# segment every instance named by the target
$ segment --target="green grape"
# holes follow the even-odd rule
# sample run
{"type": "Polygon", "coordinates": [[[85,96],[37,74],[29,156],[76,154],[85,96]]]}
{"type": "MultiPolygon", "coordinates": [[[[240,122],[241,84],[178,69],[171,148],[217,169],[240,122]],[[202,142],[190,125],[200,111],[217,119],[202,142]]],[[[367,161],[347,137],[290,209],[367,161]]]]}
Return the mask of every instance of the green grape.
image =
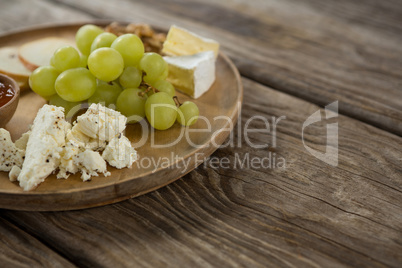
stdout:
{"type": "Polygon", "coordinates": [[[116,106],[118,111],[119,111],[123,114],[128,117],[128,123],[133,123],[137,122],[141,120],[145,117],[145,109],[146,95],[140,97],[139,93],[143,93],[143,91],[137,88],[130,88],[123,90],[117,99],[116,106]]]}
{"type": "Polygon", "coordinates": [[[60,73],[57,69],[52,66],[41,66],[33,71],[29,78],[29,84],[32,90],[39,95],[44,98],[47,99],[51,96],[55,94],[56,94],[55,87],[55,82],[60,73]]]}
{"type": "Polygon", "coordinates": [[[88,68],[87,67],[88,56],[83,54],[81,54],[80,57],[80,61],[78,67],[88,68]]]}
{"type": "Polygon", "coordinates": [[[77,32],[75,37],[76,41],[76,44],[81,53],[85,55],[89,55],[90,54],[91,46],[95,38],[100,34],[104,32],[100,27],[90,24],[89,24],[82,26],[77,32]]]}
{"type": "Polygon", "coordinates": [[[80,63],[80,56],[78,52],[74,47],[70,46],[65,46],[56,50],[51,59],[51,65],[61,72],[65,71],[65,70],[78,67],[80,63]]]}
{"type": "Polygon", "coordinates": [[[164,76],[168,67],[167,63],[165,61],[162,56],[156,53],[150,52],[149,53],[145,53],[141,60],[140,61],[139,66],[142,71],[146,74],[144,77],[144,81],[151,84],[155,83],[158,80],[162,80],[166,78],[164,76]]]}
{"type": "Polygon", "coordinates": [[[66,116],[67,117],[72,117],[75,112],[79,110],[80,110],[82,102],[70,102],[63,99],[57,94],[54,95],[49,98],[49,104],[52,105],[62,107],[66,110],[64,112],[66,116]],[[73,114],[69,115],[70,110],[73,114]]]}
{"type": "Polygon", "coordinates": [[[148,98],[145,104],[145,113],[148,120],[152,127],[159,130],[165,130],[169,128],[173,125],[176,120],[177,116],[177,108],[173,99],[170,95],[164,92],[158,92],[148,97],[148,98]]]}
{"type": "MultiPolygon", "coordinates": [[[[157,80],[153,85],[155,88],[162,92],[166,92],[167,93],[172,97],[176,95],[175,89],[173,85],[169,82],[165,80],[157,80]]],[[[150,92],[152,92],[151,90],[150,92]]]]}
{"type": "Polygon", "coordinates": [[[111,48],[113,48],[117,50],[122,56],[124,60],[125,67],[130,66],[134,66],[138,65],[139,61],[143,57],[144,53],[144,46],[141,40],[137,35],[131,34],[125,34],[120,36],[112,43],[111,48]]]}
{"type": "Polygon", "coordinates": [[[163,73],[160,77],[160,80],[165,80],[168,76],[169,69],[167,65],[167,69],[166,67],[163,73]]]}
{"type": "Polygon", "coordinates": [[[93,95],[96,89],[96,78],[91,74],[89,70],[85,68],[80,67],[76,68],[67,70],[60,74],[56,80],[55,84],[55,88],[58,95],[62,98],[67,101],[73,102],[77,102],[82,101],[87,99],[93,95]]]}
{"type": "Polygon", "coordinates": [[[104,81],[112,81],[116,79],[120,76],[123,71],[124,66],[124,62],[122,57],[119,52],[112,48],[107,48],[103,47],[96,50],[92,52],[88,58],[88,67],[92,74],[97,78],[104,81]]]}
{"type": "Polygon", "coordinates": [[[138,70],[139,69],[133,66],[129,66],[125,68],[119,79],[119,81],[122,87],[125,88],[138,88],[142,80],[142,72],[138,70]]]}
{"type": "Polygon", "coordinates": [[[189,101],[185,101],[178,109],[178,113],[177,120],[181,125],[186,126],[190,126],[194,124],[198,120],[199,112],[198,106],[193,102],[189,101]]]}
{"type": "Polygon", "coordinates": [[[116,35],[108,32],[105,32],[100,34],[93,40],[90,51],[93,52],[95,49],[103,47],[110,47],[113,42],[117,37],[116,35]]]}
{"type": "Polygon", "coordinates": [[[88,100],[89,103],[101,103],[105,106],[108,107],[112,104],[116,104],[116,101],[118,97],[122,91],[120,85],[115,82],[105,82],[101,80],[98,80],[97,83],[96,91],[95,92],[88,100]]]}

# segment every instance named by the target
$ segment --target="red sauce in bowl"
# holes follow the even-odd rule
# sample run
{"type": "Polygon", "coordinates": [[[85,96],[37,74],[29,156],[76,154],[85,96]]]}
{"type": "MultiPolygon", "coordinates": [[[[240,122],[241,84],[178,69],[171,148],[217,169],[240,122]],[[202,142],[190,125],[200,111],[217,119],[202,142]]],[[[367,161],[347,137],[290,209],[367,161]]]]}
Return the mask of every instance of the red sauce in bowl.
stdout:
{"type": "Polygon", "coordinates": [[[4,106],[6,104],[14,97],[15,93],[15,92],[10,84],[6,83],[0,82],[0,107],[4,106]]]}

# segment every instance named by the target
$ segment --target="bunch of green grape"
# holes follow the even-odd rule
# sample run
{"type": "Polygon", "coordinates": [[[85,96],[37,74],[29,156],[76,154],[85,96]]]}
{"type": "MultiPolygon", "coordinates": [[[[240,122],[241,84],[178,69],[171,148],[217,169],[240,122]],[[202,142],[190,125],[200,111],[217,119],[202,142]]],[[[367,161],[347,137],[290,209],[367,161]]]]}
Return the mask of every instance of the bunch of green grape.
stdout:
{"type": "Polygon", "coordinates": [[[71,46],[62,47],[55,51],[48,66],[39,67],[30,76],[29,83],[32,90],[47,100],[53,105],[64,107],[66,114],[74,107],[84,102],[93,103],[101,103],[110,108],[115,108],[127,117],[129,123],[135,123],[146,117],[149,122],[155,129],[162,130],[170,128],[176,121],[185,126],[193,125],[198,120],[199,110],[195,103],[188,101],[182,104],[178,102],[173,85],[166,80],[168,73],[168,68],[167,64],[161,55],[152,52],[144,53],[144,46],[140,38],[133,34],[125,34],[118,37],[112,33],[106,32],[98,26],[88,24],[81,27],[76,34],[76,45],[80,52],[71,46]]]}

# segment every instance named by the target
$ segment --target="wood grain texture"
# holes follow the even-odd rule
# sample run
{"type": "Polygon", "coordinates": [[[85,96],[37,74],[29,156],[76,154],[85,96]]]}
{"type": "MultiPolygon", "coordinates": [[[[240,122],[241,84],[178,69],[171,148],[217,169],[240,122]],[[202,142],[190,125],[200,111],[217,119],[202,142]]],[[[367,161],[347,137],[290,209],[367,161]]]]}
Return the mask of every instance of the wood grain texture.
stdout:
{"type": "MultiPolygon", "coordinates": [[[[88,210],[52,213],[0,211],[1,216],[42,241],[79,266],[120,267],[134,266],[153,267],[273,267],[400,267],[402,263],[402,168],[401,138],[345,116],[315,124],[306,130],[306,144],[323,152],[325,148],[326,123],[339,122],[339,167],[331,167],[311,156],[305,149],[301,140],[302,123],[319,107],[244,78],[245,98],[241,123],[243,127],[252,115],[267,117],[287,115],[278,125],[276,147],[269,150],[286,159],[286,169],[259,168],[253,167],[217,168],[209,161],[178,181],[153,193],[113,205],[88,210]]],[[[220,41],[245,76],[321,105],[340,99],[342,112],[400,134],[400,95],[396,89],[400,88],[400,46],[399,1],[334,2],[313,0],[293,1],[205,1],[194,8],[194,1],[167,1],[168,6],[157,0],[144,5],[134,1],[104,1],[94,5],[87,1],[63,1],[63,7],[57,6],[54,1],[35,1],[35,5],[19,0],[6,3],[24,3],[27,8],[20,10],[21,17],[37,15],[29,22],[60,22],[65,19],[100,18],[145,22],[161,27],[176,23],[220,41]],[[41,8],[52,14],[48,19],[40,15],[41,8]],[[255,51],[258,56],[248,52],[255,51]]],[[[268,157],[269,151],[252,149],[242,137],[242,146],[222,148],[210,160],[228,158],[232,164],[237,156],[268,157]]],[[[251,142],[272,144],[272,133],[251,133],[251,142]]],[[[9,18],[14,24],[0,23],[0,31],[28,25],[22,20],[9,18]]],[[[263,128],[263,122],[257,120],[250,122],[250,128],[263,128]]],[[[7,14],[0,8],[1,17],[7,19],[7,14]]]]}
{"type": "Polygon", "coordinates": [[[347,115],[402,136],[402,71],[400,22],[396,19],[402,12],[401,5],[391,2],[379,5],[388,8],[378,8],[377,1],[367,1],[356,3],[345,1],[327,2],[307,0],[303,1],[242,1],[238,0],[220,1],[210,1],[153,0],[145,2],[124,0],[117,3],[105,0],[98,1],[58,0],[59,3],[74,7],[80,11],[118,20],[146,22],[165,27],[175,23],[220,41],[224,49],[235,62],[242,75],[281,91],[286,92],[322,106],[336,100],[340,100],[340,112],[347,115]],[[388,16],[388,10],[392,10],[392,16],[388,16]]]}
{"type": "Polygon", "coordinates": [[[51,1],[36,0],[32,1],[22,0],[2,0],[0,3],[0,31],[3,33],[29,28],[31,26],[36,26],[44,24],[48,25],[54,23],[62,23],[75,22],[92,18],[92,16],[82,12],[74,11],[64,6],[59,6],[51,1]]]}
{"type": "Polygon", "coordinates": [[[29,268],[34,267],[76,267],[71,263],[62,257],[33,237],[2,218],[0,218],[0,231],[1,235],[0,242],[0,259],[1,267],[5,268],[10,267],[25,267],[29,268]]]}
{"type": "MultiPolygon", "coordinates": [[[[241,127],[245,125],[251,116],[258,115],[268,118],[286,116],[278,125],[276,147],[272,149],[278,159],[282,157],[286,160],[286,168],[264,168],[249,166],[240,167],[236,159],[247,156],[261,159],[269,155],[269,150],[255,150],[242,138],[243,145],[219,149],[210,159],[194,171],[168,186],[147,195],[105,207],[79,211],[51,213],[1,211],[4,217],[36,236],[40,236],[54,247],[81,266],[124,267],[128,265],[138,265],[146,267],[167,266],[215,267],[228,266],[264,267],[269,266],[298,267],[338,267],[343,266],[398,267],[402,262],[402,209],[400,202],[402,195],[400,137],[379,130],[373,127],[343,116],[337,118],[340,128],[339,137],[340,151],[338,167],[332,167],[311,156],[302,145],[301,128],[305,119],[319,107],[268,88],[244,78],[245,93],[241,127]],[[215,168],[213,159],[228,158],[231,165],[238,164],[237,168],[215,168]],[[365,138],[360,140],[353,139],[357,135],[365,138]]],[[[326,130],[324,122],[313,126],[305,133],[307,145],[323,150],[326,130]]],[[[252,133],[249,138],[254,143],[272,143],[272,133],[252,133]]],[[[248,128],[261,128],[262,121],[252,120],[248,128]]]]}

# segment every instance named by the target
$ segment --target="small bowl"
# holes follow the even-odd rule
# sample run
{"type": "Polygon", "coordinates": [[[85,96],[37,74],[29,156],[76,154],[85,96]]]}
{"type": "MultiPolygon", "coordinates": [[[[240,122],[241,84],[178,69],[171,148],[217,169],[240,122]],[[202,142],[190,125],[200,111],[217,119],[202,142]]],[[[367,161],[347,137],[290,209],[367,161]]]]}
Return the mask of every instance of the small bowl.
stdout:
{"type": "Polygon", "coordinates": [[[3,128],[10,120],[14,114],[18,104],[19,100],[20,93],[20,89],[18,83],[13,79],[8,76],[1,74],[0,75],[0,82],[2,83],[11,85],[11,86],[15,93],[12,99],[4,105],[0,107],[0,128],[3,128]]]}

